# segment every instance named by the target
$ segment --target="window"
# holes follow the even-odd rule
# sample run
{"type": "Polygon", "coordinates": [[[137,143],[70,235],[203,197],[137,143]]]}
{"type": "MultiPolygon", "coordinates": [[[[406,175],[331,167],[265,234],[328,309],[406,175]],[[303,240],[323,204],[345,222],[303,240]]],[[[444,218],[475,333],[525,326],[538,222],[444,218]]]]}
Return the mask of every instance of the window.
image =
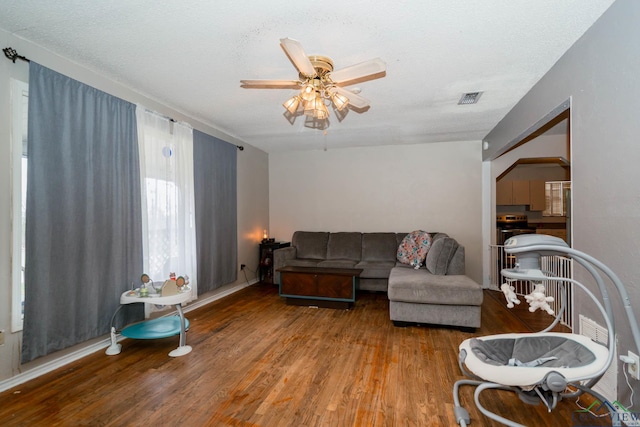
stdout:
{"type": "Polygon", "coordinates": [[[188,125],[173,122],[166,118],[138,106],[136,113],[137,119],[142,191],[142,217],[144,272],[154,281],[164,281],[173,273],[179,276],[188,276],[194,297],[197,295],[197,275],[193,162],[193,129],[188,125]]]}
{"type": "Polygon", "coordinates": [[[23,325],[25,288],[24,290],[25,240],[26,190],[27,182],[27,140],[28,98],[28,84],[19,80],[11,79],[11,131],[12,157],[11,161],[12,169],[11,195],[12,215],[12,240],[11,261],[12,275],[11,328],[12,332],[22,331],[23,325]]]}
{"type": "Polygon", "coordinates": [[[179,208],[178,201],[180,197],[179,189],[174,182],[161,179],[146,177],[145,181],[148,219],[147,226],[149,248],[148,253],[148,272],[152,278],[169,278],[170,269],[178,265],[179,247],[178,234],[170,231],[179,229],[176,213],[179,208]]]}
{"type": "Polygon", "coordinates": [[[543,216],[566,216],[567,212],[567,207],[568,197],[571,186],[571,181],[551,181],[545,183],[545,209],[543,212],[543,216]]]}

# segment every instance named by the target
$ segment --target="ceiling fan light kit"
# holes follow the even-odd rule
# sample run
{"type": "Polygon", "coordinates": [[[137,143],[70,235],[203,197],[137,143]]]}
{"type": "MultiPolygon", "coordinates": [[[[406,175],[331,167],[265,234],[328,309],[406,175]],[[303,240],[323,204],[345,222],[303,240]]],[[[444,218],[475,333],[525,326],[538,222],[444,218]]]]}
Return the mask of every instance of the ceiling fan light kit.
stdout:
{"type": "Polygon", "coordinates": [[[283,105],[287,111],[291,114],[295,114],[296,110],[297,111],[302,99],[300,95],[296,95],[284,102],[283,105]]]}
{"type": "Polygon", "coordinates": [[[330,92],[332,102],[338,111],[342,111],[343,110],[347,107],[349,103],[349,99],[347,97],[336,92],[332,92],[331,94],[330,92]]]}
{"type": "Polygon", "coordinates": [[[243,88],[274,88],[278,89],[295,87],[299,87],[300,92],[284,102],[282,106],[286,109],[285,117],[292,125],[297,116],[306,115],[305,126],[316,129],[326,129],[328,125],[329,111],[327,106],[331,105],[339,121],[343,120],[347,113],[350,106],[358,110],[366,110],[369,106],[369,101],[358,95],[359,91],[350,91],[342,87],[368,80],[383,77],[386,71],[386,64],[378,58],[358,64],[333,72],[333,61],[327,56],[307,56],[299,41],[283,37],[281,44],[287,55],[299,72],[299,77],[298,81],[286,80],[240,80],[243,88]]]}
{"type": "Polygon", "coordinates": [[[316,94],[315,98],[310,101],[305,102],[304,105],[303,114],[320,120],[324,120],[328,118],[329,113],[327,107],[325,106],[323,97],[319,94],[316,94]]]}

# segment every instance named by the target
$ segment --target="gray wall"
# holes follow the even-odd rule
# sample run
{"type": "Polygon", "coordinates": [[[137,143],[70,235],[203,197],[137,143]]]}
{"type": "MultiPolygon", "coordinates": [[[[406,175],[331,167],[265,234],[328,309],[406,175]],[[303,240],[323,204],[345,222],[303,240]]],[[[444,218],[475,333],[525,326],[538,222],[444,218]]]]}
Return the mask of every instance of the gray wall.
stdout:
{"type": "MultiPolygon", "coordinates": [[[[633,0],[618,0],[552,68],[486,138],[491,144],[484,156],[488,160],[502,147],[567,99],[571,98],[571,143],[573,218],[573,247],[597,258],[609,266],[627,286],[635,315],[640,315],[640,168],[640,45],[640,2],[633,0]]],[[[621,302],[614,298],[619,354],[627,354],[627,350],[638,351],[624,319],[621,302]]],[[[579,298],[576,302],[576,311],[602,323],[594,308],[579,298]]],[[[619,399],[628,403],[629,390],[620,372],[618,380],[619,399]]],[[[590,277],[579,269],[576,275],[577,280],[588,281],[590,277]]],[[[631,379],[636,395],[640,390],[639,382],[631,379]]]]}
{"type": "MultiPolygon", "coordinates": [[[[196,129],[232,143],[246,146],[245,150],[238,153],[237,167],[238,205],[238,259],[252,270],[257,269],[258,257],[258,244],[262,237],[262,230],[269,220],[268,205],[269,194],[268,155],[264,152],[246,144],[242,144],[211,126],[184,115],[168,106],[156,102],[142,96],[134,90],[107,79],[89,70],[80,67],[71,60],[54,55],[50,52],[0,30],[0,45],[13,47],[21,54],[47,67],[92,86],[133,103],[140,103],[149,108],[176,119],[188,122],[196,129]]],[[[11,274],[11,230],[10,179],[11,175],[10,152],[10,78],[17,78],[24,81],[28,79],[28,64],[19,60],[15,65],[3,56],[0,60],[0,237],[0,323],[0,330],[5,329],[5,344],[0,347],[0,382],[27,370],[35,368],[58,355],[33,362],[27,366],[20,366],[21,333],[11,333],[11,274]]],[[[245,282],[245,274],[239,272],[237,282],[228,286],[241,285],[245,282]]],[[[253,280],[253,273],[248,270],[247,275],[249,280],[253,280]]],[[[201,301],[211,295],[200,295],[201,301]]]]}
{"type": "Polygon", "coordinates": [[[481,173],[481,141],[463,141],[392,146],[351,148],[322,151],[296,151],[285,153],[270,154],[269,164],[270,176],[270,229],[275,238],[288,241],[296,230],[320,231],[409,232],[414,230],[439,231],[447,233],[465,246],[467,276],[482,284],[481,223],[482,184],[481,173]]]}

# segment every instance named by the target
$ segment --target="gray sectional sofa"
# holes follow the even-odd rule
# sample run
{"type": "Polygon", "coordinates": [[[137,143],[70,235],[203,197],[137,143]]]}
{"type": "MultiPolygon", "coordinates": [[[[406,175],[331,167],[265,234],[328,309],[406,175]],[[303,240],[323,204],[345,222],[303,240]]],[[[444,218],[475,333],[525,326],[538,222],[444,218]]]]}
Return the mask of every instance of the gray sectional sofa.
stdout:
{"type": "Polygon", "coordinates": [[[433,239],[424,265],[419,269],[397,262],[398,247],[408,233],[315,232],[297,231],[292,235],[291,246],[274,251],[275,284],[281,280],[277,269],[288,266],[343,268],[358,268],[363,270],[360,276],[359,290],[387,292],[390,302],[390,318],[397,326],[415,323],[448,325],[472,329],[480,326],[480,308],[483,296],[481,286],[465,275],[465,248],[454,239],[443,233],[430,233],[433,239]]]}

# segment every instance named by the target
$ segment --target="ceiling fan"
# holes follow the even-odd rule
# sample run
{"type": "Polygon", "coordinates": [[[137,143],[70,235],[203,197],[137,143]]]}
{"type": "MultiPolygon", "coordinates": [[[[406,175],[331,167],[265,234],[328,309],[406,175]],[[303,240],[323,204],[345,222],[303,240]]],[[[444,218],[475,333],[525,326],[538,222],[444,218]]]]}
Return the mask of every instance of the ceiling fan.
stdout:
{"type": "Polygon", "coordinates": [[[332,106],[339,121],[343,119],[350,108],[360,112],[364,111],[370,107],[370,101],[358,94],[358,90],[348,90],[343,87],[366,81],[384,77],[386,70],[385,62],[377,58],[334,71],[332,58],[324,56],[307,56],[301,44],[296,39],[284,38],[279,40],[283,49],[300,74],[298,80],[241,80],[241,87],[246,88],[271,89],[298,89],[300,92],[284,102],[285,116],[292,124],[297,116],[306,115],[305,126],[320,129],[327,129],[329,113],[327,105],[332,106]]]}

